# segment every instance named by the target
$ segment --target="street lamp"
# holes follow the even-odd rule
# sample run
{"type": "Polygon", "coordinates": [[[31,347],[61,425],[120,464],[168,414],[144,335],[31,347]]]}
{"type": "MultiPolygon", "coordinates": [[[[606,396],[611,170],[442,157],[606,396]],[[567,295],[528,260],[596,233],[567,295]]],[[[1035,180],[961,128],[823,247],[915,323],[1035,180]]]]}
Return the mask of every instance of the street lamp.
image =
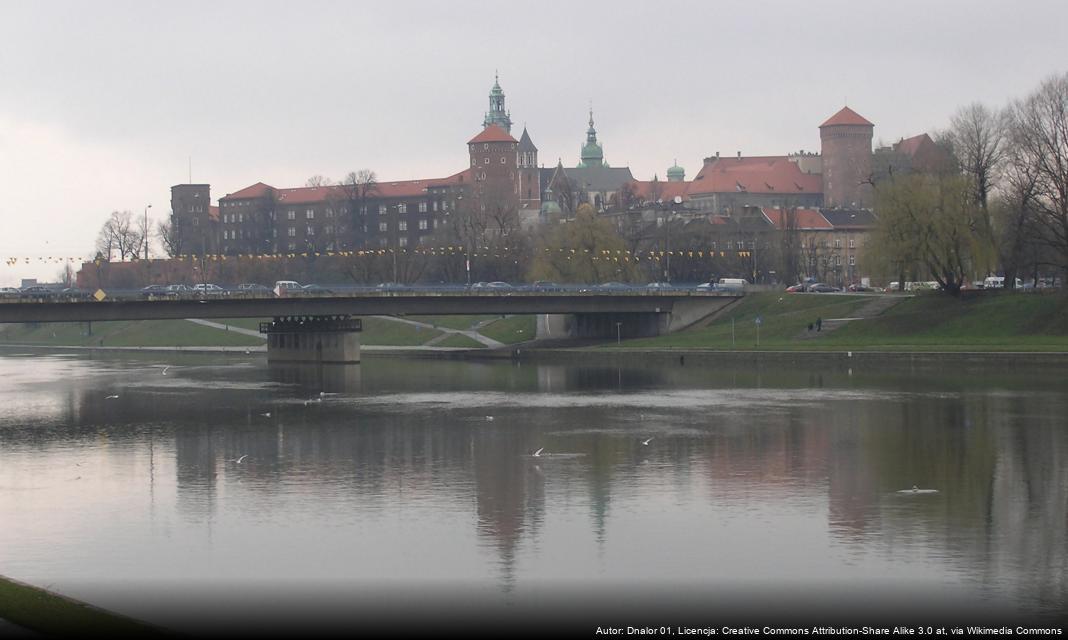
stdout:
{"type": "Polygon", "coordinates": [[[147,213],[148,208],[152,208],[152,204],[147,204],[144,209],[144,236],[143,240],[145,251],[145,260],[147,261],[149,258],[149,229],[147,213]]]}

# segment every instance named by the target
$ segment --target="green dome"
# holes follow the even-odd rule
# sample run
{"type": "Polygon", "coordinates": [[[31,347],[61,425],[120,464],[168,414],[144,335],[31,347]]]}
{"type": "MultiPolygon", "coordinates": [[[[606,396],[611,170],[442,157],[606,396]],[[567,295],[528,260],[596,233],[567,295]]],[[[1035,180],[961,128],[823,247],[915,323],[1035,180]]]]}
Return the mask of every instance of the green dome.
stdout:
{"type": "Polygon", "coordinates": [[[673,182],[678,181],[684,181],[685,175],[685,171],[683,167],[678,166],[676,160],[676,164],[667,170],[667,174],[668,180],[673,182]]]}

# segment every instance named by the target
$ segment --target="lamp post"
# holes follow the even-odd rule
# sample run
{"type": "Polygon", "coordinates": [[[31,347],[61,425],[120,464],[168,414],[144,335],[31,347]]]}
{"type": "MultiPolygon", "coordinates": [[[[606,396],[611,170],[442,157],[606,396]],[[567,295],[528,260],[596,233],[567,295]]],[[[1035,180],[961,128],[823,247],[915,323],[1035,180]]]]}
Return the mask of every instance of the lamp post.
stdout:
{"type": "Polygon", "coordinates": [[[143,238],[145,258],[146,262],[149,258],[149,229],[147,213],[148,208],[152,208],[152,204],[147,204],[144,209],[144,236],[143,238]]]}

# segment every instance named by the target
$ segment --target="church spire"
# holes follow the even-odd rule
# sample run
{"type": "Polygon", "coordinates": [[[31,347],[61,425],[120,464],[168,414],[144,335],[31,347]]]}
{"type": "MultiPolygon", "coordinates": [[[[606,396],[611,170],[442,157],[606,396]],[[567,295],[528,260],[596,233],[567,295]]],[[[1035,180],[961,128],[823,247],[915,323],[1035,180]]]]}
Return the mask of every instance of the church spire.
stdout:
{"type": "Polygon", "coordinates": [[[595,128],[592,107],[591,103],[589,114],[589,127],[587,131],[587,140],[581,151],[581,160],[577,168],[600,167],[607,167],[603,157],[603,149],[597,140],[597,133],[595,128]]]}
{"type": "Polygon", "coordinates": [[[495,70],[495,82],[489,94],[489,109],[484,118],[483,127],[487,127],[491,125],[495,125],[510,133],[512,123],[510,118],[510,114],[505,107],[505,95],[499,84],[499,75],[495,70]]]}

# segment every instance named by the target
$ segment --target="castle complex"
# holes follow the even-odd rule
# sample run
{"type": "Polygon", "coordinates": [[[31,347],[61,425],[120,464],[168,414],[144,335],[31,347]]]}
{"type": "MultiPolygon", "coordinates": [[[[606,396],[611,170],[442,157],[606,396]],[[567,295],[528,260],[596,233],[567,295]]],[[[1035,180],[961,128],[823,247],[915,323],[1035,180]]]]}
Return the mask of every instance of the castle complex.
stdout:
{"type": "MultiPolygon", "coordinates": [[[[549,169],[539,165],[538,150],[525,126],[518,141],[511,135],[512,121],[500,83],[495,77],[481,129],[467,142],[469,166],[448,176],[400,181],[387,181],[290,188],[257,183],[220,197],[214,206],[208,184],[182,184],[172,187],[172,222],[179,254],[262,254],[412,247],[429,244],[433,235],[460,213],[516,216],[525,227],[567,216],[583,201],[602,214],[651,210],[667,202],[692,217],[739,216],[743,211],[784,208],[871,210],[873,195],[873,124],[846,106],[819,125],[821,152],[766,156],[707,157],[692,180],[685,180],[686,170],[676,164],[666,171],[667,180],[636,180],[628,167],[609,167],[597,135],[592,107],[578,162],[566,168],[562,160],[549,169]]],[[[921,135],[895,145],[896,158],[931,152],[930,138],[921,135]]]]}

